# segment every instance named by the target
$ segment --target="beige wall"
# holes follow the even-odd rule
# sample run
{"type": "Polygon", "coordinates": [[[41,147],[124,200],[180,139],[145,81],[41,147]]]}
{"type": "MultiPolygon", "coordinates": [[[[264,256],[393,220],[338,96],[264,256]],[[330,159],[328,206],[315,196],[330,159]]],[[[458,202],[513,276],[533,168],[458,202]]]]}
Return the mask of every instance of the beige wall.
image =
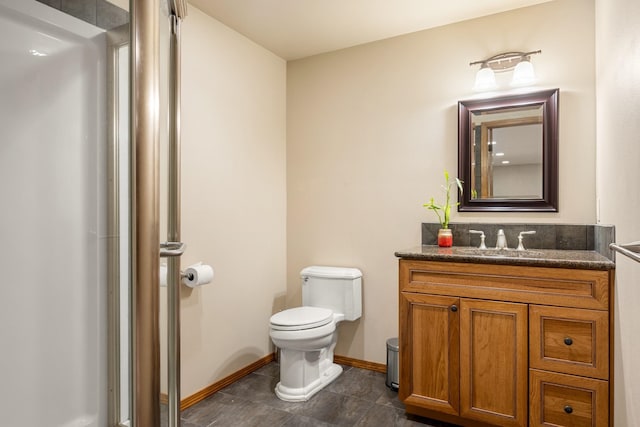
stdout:
{"type": "MultiPolygon", "coordinates": [[[[640,147],[638,135],[640,135],[640,31],[640,3],[636,0],[596,0],[597,108],[597,188],[600,210],[600,222],[616,224],[616,240],[622,243],[640,240],[640,192],[637,187],[640,180],[640,147]]],[[[638,329],[640,314],[637,306],[640,301],[640,265],[618,254],[616,262],[615,345],[615,427],[628,427],[640,425],[640,372],[638,365],[640,350],[640,333],[638,329]]]]}
{"type": "Polygon", "coordinates": [[[191,6],[183,28],[182,85],[182,236],[187,245],[182,266],[201,261],[210,264],[215,268],[214,283],[191,290],[182,287],[182,396],[186,397],[270,353],[272,349],[268,332],[269,317],[284,304],[286,289],[286,205],[285,120],[286,66],[284,61],[191,6]]]}
{"type": "MultiPolygon", "coordinates": [[[[271,352],[267,319],[276,310],[300,304],[299,270],[311,264],[356,266],[364,271],[364,316],[359,322],[342,324],[337,354],[385,363],[385,338],[397,335],[397,262],[392,252],[420,243],[420,222],[436,220],[420,206],[432,195],[438,195],[443,167],[455,173],[457,156],[456,101],[476,96],[470,90],[476,69],[466,64],[505,50],[543,49],[533,60],[543,88],[560,87],[560,212],[556,214],[454,214],[454,221],[518,222],[523,221],[575,223],[595,222],[595,112],[594,7],[591,1],[565,0],[434,29],[289,63],[285,62],[192,7],[183,30],[183,240],[189,244],[183,265],[202,260],[217,268],[214,283],[182,294],[182,346],[183,398],[271,352]]],[[[616,119],[599,119],[599,150],[599,167],[613,169],[619,160],[633,171],[631,161],[611,158],[610,140],[630,140],[630,133],[621,138],[616,119]]],[[[610,109],[617,97],[614,77],[599,83],[599,92],[615,94],[598,105],[610,109]]],[[[617,396],[631,396],[640,380],[618,381],[617,396]]],[[[617,35],[610,26],[600,31],[599,45],[616,44],[617,35]]],[[[601,212],[604,222],[618,223],[613,212],[625,211],[608,202],[601,212]]],[[[633,348],[627,343],[618,357],[630,363],[633,348]]],[[[610,183],[599,178],[601,200],[610,183]]],[[[623,400],[617,407],[631,414],[633,406],[623,400]]],[[[629,308],[619,308],[620,315],[632,316],[629,308]]],[[[624,278],[623,265],[618,270],[619,283],[624,278]]],[[[627,231],[629,239],[638,234],[636,229],[627,231]]],[[[598,16],[602,27],[611,20],[598,16]]],[[[623,186],[619,194],[629,194],[623,186]]]]}
{"type": "Polygon", "coordinates": [[[556,214],[453,214],[453,221],[588,223],[595,222],[595,126],[594,3],[589,0],[562,0],[451,25],[291,62],[287,65],[287,236],[288,306],[300,304],[299,270],[313,264],[359,267],[363,272],[363,316],[358,322],[341,324],[337,354],[382,363],[386,360],[385,340],[397,335],[397,263],[394,252],[420,243],[420,222],[436,222],[436,217],[421,207],[431,196],[439,196],[444,167],[455,174],[457,167],[457,101],[475,96],[471,89],[477,68],[467,64],[503,51],[541,49],[543,54],[533,57],[541,88],[560,88],[560,211],[556,214]]]}

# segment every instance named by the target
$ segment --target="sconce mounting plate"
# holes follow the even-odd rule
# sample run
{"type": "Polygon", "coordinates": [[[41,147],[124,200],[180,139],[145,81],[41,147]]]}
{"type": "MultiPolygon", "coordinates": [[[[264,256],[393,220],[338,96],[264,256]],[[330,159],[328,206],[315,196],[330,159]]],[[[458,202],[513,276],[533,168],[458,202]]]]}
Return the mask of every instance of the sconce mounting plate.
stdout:
{"type": "Polygon", "coordinates": [[[471,62],[470,66],[482,64],[482,67],[488,67],[497,72],[507,71],[512,69],[520,62],[529,60],[530,55],[541,53],[541,49],[536,51],[526,52],[506,52],[495,55],[483,60],[471,62]]]}

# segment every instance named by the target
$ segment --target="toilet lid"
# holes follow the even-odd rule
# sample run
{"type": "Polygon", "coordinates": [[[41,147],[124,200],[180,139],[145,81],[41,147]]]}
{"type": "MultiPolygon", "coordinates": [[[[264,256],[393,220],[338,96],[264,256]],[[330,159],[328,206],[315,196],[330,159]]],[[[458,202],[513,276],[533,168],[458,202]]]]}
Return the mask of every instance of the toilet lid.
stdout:
{"type": "Polygon", "coordinates": [[[285,310],[275,314],[271,317],[270,322],[272,328],[279,330],[296,330],[309,329],[322,326],[330,323],[333,317],[333,312],[329,309],[317,307],[308,307],[304,306],[285,310]]]}

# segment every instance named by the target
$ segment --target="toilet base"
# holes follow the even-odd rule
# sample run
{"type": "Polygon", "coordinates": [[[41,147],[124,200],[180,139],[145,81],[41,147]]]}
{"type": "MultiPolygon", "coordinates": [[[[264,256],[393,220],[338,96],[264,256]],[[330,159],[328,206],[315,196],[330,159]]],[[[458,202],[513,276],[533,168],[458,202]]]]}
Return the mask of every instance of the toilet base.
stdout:
{"type": "Polygon", "coordinates": [[[275,390],[277,397],[284,401],[295,402],[307,401],[314,395],[338,377],[342,372],[344,368],[332,362],[331,365],[320,374],[319,377],[304,387],[287,387],[280,382],[276,385],[275,390]]]}

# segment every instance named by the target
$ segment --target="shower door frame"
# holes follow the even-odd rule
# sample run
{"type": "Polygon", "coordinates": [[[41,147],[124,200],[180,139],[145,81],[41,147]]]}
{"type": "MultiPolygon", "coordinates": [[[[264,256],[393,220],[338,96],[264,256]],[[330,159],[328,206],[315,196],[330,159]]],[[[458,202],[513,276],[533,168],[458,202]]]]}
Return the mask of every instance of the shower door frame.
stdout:
{"type": "MultiPolygon", "coordinates": [[[[168,257],[167,289],[168,321],[168,426],[180,427],[180,324],[179,293],[181,280],[180,259],[185,246],[180,240],[180,24],[187,12],[186,0],[130,0],[129,58],[129,155],[130,233],[127,237],[130,243],[129,342],[129,383],[126,391],[129,396],[130,419],[124,422],[120,400],[123,393],[120,338],[120,298],[119,207],[118,181],[119,177],[118,150],[122,149],[117,138],[118,116],[115,77],[111,80],[109,141],[111,145],[109,160],[109,269],[110,273],[109,342],[109,424],[113,426],[160,426],[160,388],[159,257],[168,257]],[[159,205],[160,147],[160,20],[161,1],[166,3],[170,18],[169,69],[169,135],[167,234],[168,242],[160,243],[160,209],[159,205]]],[[[111,35],[109,47],[109,67],[112,72],[116,71],[116,56],[118,48],[127,42],[122,29],[111,35]]]]}
{"type": "Polygon", "coordinates": [[[159,82],[158,19],[160,0],[137,1],[131,0],[129,30],[122,28],[108,32],[109,106],[108,214],[109,234],[109,372],[109,426],[160,426],[159,289],[159,212],[158,164],[159,134],[158,104],[159,82]],[[119,124],[125,113],[118,109],[119,83],[124,77],[129,79],[128,111],[129,123],[129,135],[128,146],[119,138],[119,124]],[[119,74],[119,48],[125,44],[129,45],[128,77],[119,74]],[[123,349],[126,338],[121,334],[122,304],[127,305],[128,323],[128,349],[123,349]],[[120,218],[121,202],[121,188],[124,184],[129,190],[128,206],[129,216],[120,218]],[[129,256],[128,286],[121,286],[121,256],[129,256]],[[120,150],[128,150],[129,165],[122,165],[119,161],[120,150]],[[128,235],[121,235],[120,221],[129,221],[128,235]],[[120,254],[121,239],[127,239],[128,254],[120,254]],[[122,412],[122,394],[128,395],[128,411],[122,412]],[[121,182],[121,168],[128,168],[128,182],[121,182]],[[128,366],[123,366],[123,351],[128,353],[128,366]],[[123,384],[124,369],[128,371],[128,384],[123,384]]]}
{"type": "MultiPolygon", "coordinates": [[[[121,344],[125,338],[121,333],[122,305],[123,299],[121,281],[121,221],[130,219],[130,214],[125,218],[120,217],[121,199],[121,171],[123,166],[130,170],[130,164],[120,165],[121,150],[129,147],[120,137],[120,128],[122,120],[129,120],[130,115],[127,110],[125,118],[119,106],[123,102],[120,98],[123,77],[129,80],[129,75],[121,76],[120,49],[126,46],[130,47],[130,29],[129,24],[107,31],[108,121],[107,189],[108,229],[108,345],[109,350],[108,369],[109,396],[108,401],[108,421],[110,426],[125,427],[129,424],[122,424],[123,412],[121,396],[123,369],[127,370],[127,382],[131,384],[130,355],[128,357],[129,361],[124,367],[122,361],[123,348],[121,344]]],[[[129,294],[126,294],[127,305],[126,310],[130,314],[129,294]]],[[[125,103],[130,105],[130,96],[125,103]]],[[[130,241],[130,235],[123,237],[130,241]]],[[[131,340],[127,337],[127,347],[131,340]]],[[[127,387],[127,395],[131,391],[127,387]]],[[[130,64],[126,64],[129,70],[130,64]]],[[[129,185],[129,179],[125,184],[129,185]]],[[[131,279],[129,271],[129,283],[131,279]]],[[[130,230],[130,225],[126,228],[130,230]]]]}
{"type": "Polygon", "coordinates": [[[130,126],[132,187],[131,192],[132,209],[131,244],[132,265],[131,306],[131,419],[133,427],[160,426],[160,353],[159,330],[159,224],[159,76],[160,72],[159,51],[159,0],[131,0],[130,5],[131,41],[130,71],[131,81],[130,126]]]}

